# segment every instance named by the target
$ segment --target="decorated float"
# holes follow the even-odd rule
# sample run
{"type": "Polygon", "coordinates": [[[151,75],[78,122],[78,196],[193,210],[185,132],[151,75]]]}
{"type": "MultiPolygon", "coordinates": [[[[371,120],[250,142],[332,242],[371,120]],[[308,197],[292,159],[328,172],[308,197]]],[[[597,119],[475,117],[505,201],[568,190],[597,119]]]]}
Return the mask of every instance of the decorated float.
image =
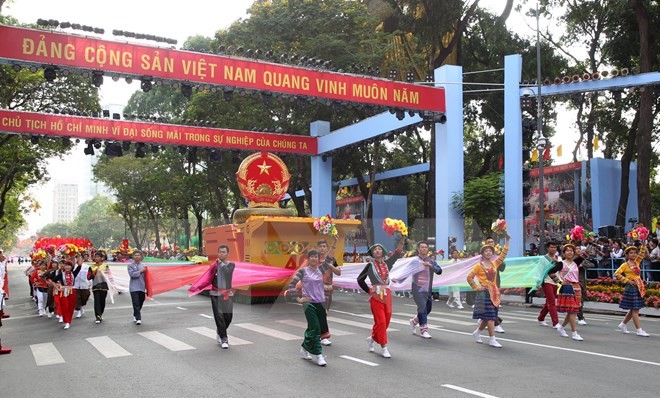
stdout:
{"type": "MultiPolygon", "coordinates": [[[[319,219],[307,217],[294,217],[292,210],[279,208],[279,203],[286,195],[290,179],[290,174],[284,162],[277,156],[271,153],[260,152],[250,155],[242,161],[236,174],[240,192],[248,202],[247,208],[237,209],[233,216],[233,224],[204,228],[204,250],[213,262],[217,257],[217,249],[220,244],[227,244],[230,248],[229,261],[249,263],[284,269],[295,270],[305,260],[307,251],[315,247],[318,240],[325,238],[331,243],[336,233],[338,239],[337,248],[344,248],[344,238],[348,232],[359,227],[360,220],[333,220],[334,230],[325,229],[318,225],[319,219]]],[[[245,286],[238,291],[239,296],[251,297],[251,302],[262,302],[273,301],[282,291],[288,278],[245,286]]],[[[343,260],[342,253],[335,253],[337,262],[342,266],[343,260]]]]}

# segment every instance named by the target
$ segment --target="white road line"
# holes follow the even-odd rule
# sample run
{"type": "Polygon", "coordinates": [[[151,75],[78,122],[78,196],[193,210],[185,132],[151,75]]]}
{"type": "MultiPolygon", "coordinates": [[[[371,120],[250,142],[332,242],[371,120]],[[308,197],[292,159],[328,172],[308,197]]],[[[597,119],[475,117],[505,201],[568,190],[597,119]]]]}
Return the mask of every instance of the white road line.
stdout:
{"type": "MultiPolygon", "coordinates": [[[[193,327],[187,329],[204,336],[215,340],[217,335],[215,330],[205,327],[193,327]]],[[[228,334],[229,343],[233,346],[253,344],[252,342],[245,340],[239,338],[228,334]]]]}
{"type": "Polygon", "coordinates": [[[110,358],[129,356],[133,355],[107,336],[101,336],[99,337],[94,337],[85,339],[96,348],[105,358],[110,358]]]}
{"type": "Polygon", "coordinates": [[[199,314],[200,316],[210,319],[214,319],[213,316],[211,316],[204,314],[199,314]]]}
{"type": "Polygon", "coordinates": [[[184,311],[188,309],[186,308],[177,306],[176,308],[180,310],[184,310],[184,311]]]}
{"type": "MultiPolygon", "coordinates": [[[[288,319],[284,320],[279,320],[276,322],[296,327],[306,329],[308,325],[304,322],[288,319]]],[[[330,331],[333,336],[340,336],[353,335],[354,333],[349,332],[334,328],[330,328],[332,329],[330,331]]]]}
{"type": "Polygon", "coordinates": [[[291,334],[273,329],[250,323],[241,323],[233,325],[239,327],[258,333],[264,334],[268,336],[276,338],[287,341],[296,340],[302,339],[302,337],[291,334]]]}
{"type": "Polygon", "coordinates": [[[30,345],[31,350],[35,360],[37,366],[41,366],[65,363],[65,361],[53,343],[42,343],[38,344],[30,345]]]}
{"type": "MultiPolygon", "coordinates": [[[[660,363],[659,363],[631,358],[617,356],[613,355],[574,349],[543,344],[529,342],[498,337],[498,341],[503,341],[525,345],[528,345],[543,348],[559,350],[601,357],[615,359],[625,361],[645,364],[657,366],[660,366],[660,363]]],[[[471,333],[440,328],[434,328],[430,326],[428,328],[439,330],[445,332],[464,335],[471,336],[471,333]]]]}
{"type": "MultiPolygon", "coordinates": [[[[429,315],[428,319],[436,321],[444,322],[463,326],[474,326],[476,322],[469,322],[456,320],[440,317],[433,316],[429,315]]],[[[393,313],[393,315],[402,316],[407,317],[405,316],[410,316],[410,314],[400,313],[393,313]]]]}
{"type": "Polygon", "coordinates": [[[349,356],[345,355],[341,355],[338,357],[349,360],[363,364],[374,367],[377,366],[379,366],[379,364],[356,358],[349,356]]]}
{"type": "Polygon", "coordinates": [[[166,348],[171,351],[175,351],[192,350],[196,348],[185,343],[168,336],[162,333],[155,331],[151,331],[149,332],[142,332],[138,334],[166,348]]]}
{"type": "Polygon", "coordinates": [[[471,390],[457,386],[452,385],[448,384],[445,384],[441,386],[443,387],[459,391],[476,396],[484,398],[497,398],[495,396],[471,390]]]}
{"type": "MultiPolygon", "coordinates": [[[[326,318],[330,321],[334,322],[348,325],[360,328],[365,329],[371,330],[373,328],[373,324],[370,324],[353,321],[340,318],[332,317],[331,317],[326,318]]],[[[398,329],[396,329],[388,328],[387,331],[390,332],[398,331],[398,329]]]]}

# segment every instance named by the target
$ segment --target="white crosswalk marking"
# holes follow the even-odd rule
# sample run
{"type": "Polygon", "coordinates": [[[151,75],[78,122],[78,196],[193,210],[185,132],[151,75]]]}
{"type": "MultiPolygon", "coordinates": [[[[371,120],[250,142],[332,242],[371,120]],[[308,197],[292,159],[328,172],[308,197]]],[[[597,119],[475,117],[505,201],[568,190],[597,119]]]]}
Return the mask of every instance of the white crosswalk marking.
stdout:
{"type": "MultiPolygon", "coordinates": [[[[296,327],[306,329],[308,325],[304,322],[288,319],[284,320],[279,320],[276,322],[296,327]]],[[[333,336],[340,336],[353,335],[354,333],[349,332],[334,328],[330,328],[332,329],[330,331],[333,336]]]]}
{"type": "Polygon", "coordinates": [[[208,319],[214,319],[213,316],[211,316],[204,314],[199,314],[199,315],[208,319]]]}
{"type": "Polygon", "coordinates": [[[118,357],[131,356],[132,354],[126,350],[107,336],[101,336],[99,337],[87,338],[86,340],[104,356],[107,358],[113,358],[118,357]]]}
{"type": "MultiPolygon", "coordinates": [[[[328,321],[330,321],[360,328],[365,329],[371,330],[373,328],[373,324],[370,324],[353,321],[340,318],[332,317],[327,317],[328,321]]],[[[387,331],[389,332],[393,332],[398,331],[398,329],[388,328],[387,331]]]]}
{"type": "Polygon", "coordinates": [[[234,326],[240,327],[251,331],[267,335],[268,336],[288,341],[295,340],[299,340],[303,337],[276,330],[250,323],[241,323],[239,324],[235,324],[234,326]]]}
{"type": "Polygon", "coordinates": [[[162,333],[155,331],[151,331],[149,332],[145,332],[137,333],[140,335],[172,351],[176,351],[191,350],[196,348],[166,335],[162,333]]]}
{"type": "Polygon", "coordinates": [[[439,317],[431,315],[426,316],[430,320],[436,321],[453,324],[464,326],[474,326],[475,322],[470,322],[451,319],[443,317],[439,317]]]}
{"type": "Polygon", "coordinates": [[[53,343],[43,343],[39,344],[30,345],[31,350],[37,366],[41,366],[65,363],[65,361],[53,343]]]}
{"type": "Polygon", "coordinates": [[[341,358],[364,364],[372,367],[379,366],[379,364],[371,362],[357,358],[346,355],[340,355],[340,359],[341,358]]]}
{"type": "MultiPolygon", "coordinates": [[[[188,330],[210,338],[215,340],[217,335],[216,331],[210,328],[206,327],[192,327],[187,329],[188,330]]],[[[252,342],[245,340],[239,338],[228,334],[228,338],[230,345],[234,346],[243,345],[253,344],[252,342]]]]}

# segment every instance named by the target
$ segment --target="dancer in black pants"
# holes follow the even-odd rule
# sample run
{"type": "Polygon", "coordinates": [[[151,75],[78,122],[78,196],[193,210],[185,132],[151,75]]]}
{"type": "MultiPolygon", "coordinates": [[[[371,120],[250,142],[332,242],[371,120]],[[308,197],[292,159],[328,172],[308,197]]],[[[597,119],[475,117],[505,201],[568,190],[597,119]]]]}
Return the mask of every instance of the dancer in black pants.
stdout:
{"type": "Polygon", "coordinates": [[[212,266],[212,271],[215,275],[212,281],[212,287],[210,294],[214,318],[217,330],[217,341],[223,349],[229,348],[227,330],[232,320],[233,314],[233,299],[232,278],[235,264],[227,261],[229,253],[229,247],[223,244],[219,246],[218,253],[218,259],[212,266]]]}
{"type": "Polygon", "coordinates": [[[99,324],[103,321],[102,317],[104,312],[109,285],[106,277],[104,273],[107,269],[107,265],[102,262],[105,260],[105,253],[101,251],[94,252],[93,259],[95,264],[89,267],[87,275],[87,279],[92,281],[92,290],[94,301],[95,323],[99,324]]]}
{"type": "Polygon", "coordinates": [[[141,317],[141,310],[146,297],[146,283],[145,274],[148,268],[143,264],[141,262],[144,256],[140,250],[135,250],[132,256],[134,260],[127,266],[129,277],[130,275],[129,289],[133,306],[133,314],[135,325],[141,325],[142,322],[141,317]]]}

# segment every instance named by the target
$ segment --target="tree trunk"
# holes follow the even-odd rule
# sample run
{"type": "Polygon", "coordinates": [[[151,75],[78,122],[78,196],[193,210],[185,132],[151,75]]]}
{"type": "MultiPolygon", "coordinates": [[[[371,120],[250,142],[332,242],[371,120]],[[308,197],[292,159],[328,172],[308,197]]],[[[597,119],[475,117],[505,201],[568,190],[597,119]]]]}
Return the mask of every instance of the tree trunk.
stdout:
{"type": "MultiPolygon", "coordinates": [[[[638,220],[649,228],[651,222],[650,170],[652,150],[653,106],[653,95],[651,87],[645,87],[640,96],[640,105],[639,109],[640,117],[636,143],[637,147],[637,180],[638,202],[638,220]]],[[[640,73],[647,73],[652,71],[652,67],[655,56],[655,28],[651,27],[649,14],[644,1],[640,0],[629,0],[629,4],[634,11],[639,29],[640,39],[640,73]]]]}
{"type": "MultiPolygon", "coordinates": [[[[186,249],[190,246],[191,228],[188,212],[186,207],[186,209],[184,209],[184,215],[183,222],[184,226],[185,242],[184,244],[186,249]]],[[[178,238],[177,236],[177,240],[178,242],[178,238]]]]}
{"type": "Polygon", "coordinates": [[[640,117],[640,112],[639,109],[636,113],[630,129],[628,133],[627,144],[621,159],[621,173],[620,194],[616,220],[615,225],[626,226],[626,210],[628,202],[629,189],[630,166],[635,150],[635,140],[637,133],[640,117]]]}
{"type": "Polygon", "coordinates": [[[198,238],[198,249],[202,248],[203,240],[203,214],[200,212],[196,212],[195,214],[197,222],[198,238]]]}

